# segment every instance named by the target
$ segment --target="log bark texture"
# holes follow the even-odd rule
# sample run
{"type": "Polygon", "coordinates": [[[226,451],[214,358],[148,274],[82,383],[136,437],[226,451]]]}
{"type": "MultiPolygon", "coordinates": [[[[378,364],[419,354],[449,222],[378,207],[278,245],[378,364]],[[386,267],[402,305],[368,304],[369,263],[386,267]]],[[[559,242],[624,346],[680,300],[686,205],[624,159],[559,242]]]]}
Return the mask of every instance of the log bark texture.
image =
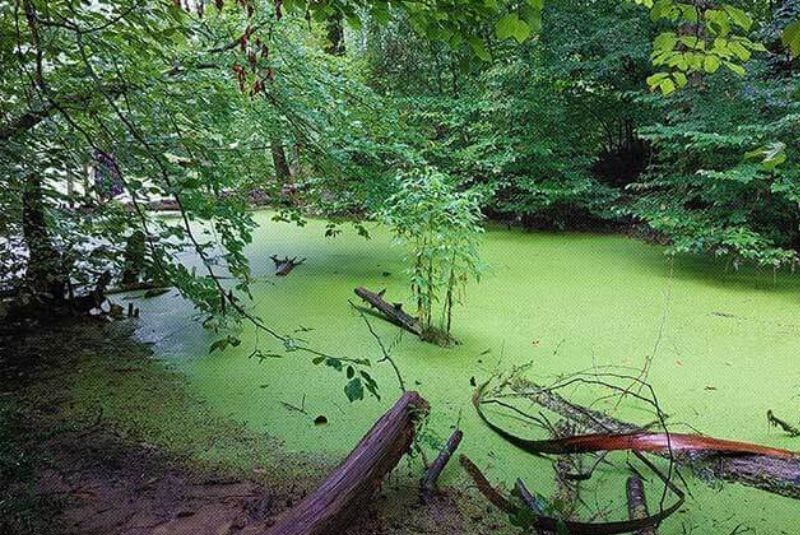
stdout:
{"type": "MultiPolygon", "coordinates": [[[[626,491],[629,515],[630,520],[646,518],[649,514],[643,483],[641,479],[637,476],[632,476],[628,478],[626,485],[626,491]]],[[[657,535],[656,528],[646,528],[635,533],[635,535],[657,535]]]]}
{"type": "Polygon", "coordinates": [[[347,527],[352,518],[365,509],[374,493],[378,490],[384,477],[394,468],[412,444],[416,423],[420,415],[428,409],[428,403],[416,392],[406,392],[387,413],[382,416],[348,456],[315,491],[294,507],[279,516],[275,524],[264,532],[265,535],[335,535],[347,533],[347,527]]]}
{"type": "Polygon", "coordinates": [[[384,300],[382,293],[376,293],[359,286],[354,290],[356,295],[380,312],[387,320],[418,336],[422,336],[422,327],[416,318],[402,310],[402,305],[399,303],[390,303],[384,300]]]}

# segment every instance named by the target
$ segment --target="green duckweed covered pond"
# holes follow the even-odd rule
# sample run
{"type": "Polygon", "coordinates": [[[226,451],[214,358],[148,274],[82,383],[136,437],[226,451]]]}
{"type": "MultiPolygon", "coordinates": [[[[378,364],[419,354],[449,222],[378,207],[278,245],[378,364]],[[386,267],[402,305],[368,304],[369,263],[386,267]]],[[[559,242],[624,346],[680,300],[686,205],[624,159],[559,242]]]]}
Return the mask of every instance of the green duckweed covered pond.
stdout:
{"type": "MultiPolygon", "coordinates": [[[[478,420],[470,403],[473,377],[480,381],[496,371],[531,362],[530,376],[547,383],[560,375],[607,365],[642,367],[647,355],[654,355],[649,379],[676,430],[687,430],[686,423],[707,434],[800,450],[800,442],[769,429],[764,415],[769,408],[796,421],[800,388],[800,278],[764,271],[726,269],[726,264],[707,259],[665,257],[663,249],[620,236],[574,233],[536,233],[491,229],[486,232],[482,254],[490,268],[480,283],[469,286],[465,306],[456,310],[454,333],[462,345],[443,349],[404,335],[391,352],[408,384],[429,400],[433,408],[429,432],[444,439],[458,421],[466,436],[460,450],[472,457],[494,480],[508,484],[522,475],[531,487],[549,494],[553,478],[550,463],[524,454],[492,435],[478,420]]],[[[208,354],[212,338],[193,321],[194,311],[178,297],[169,294],[141,302],[140,338],[154,343],[155,353],[185,373],[193,390],[217,412],[282,440],[286,450],[320,453],[342,457],[400,393],[389,365],[372,365],[383,397],[350,404],[343,393],[344,377],[298,353],[262,362],[246,358],[256,344],[264,351],[281,351],[281,344],[246,331],[239,347],[208,354]],[[327,416],[328,425],[314,426],[317,415],[327,416]],[[306,414],[286,407],[302,407],[306,414]]],[[[256,313],[278,331],[301,337],[316,348],[339,355],[379,360],[380,353],[362,320],[348,305],[355,287],[386,288],[389,300],[408,300],[401,252],[384,228],[372,227],[370,241],[347,229],[336,238],[324,238],[325,222],[311,220],[305,227],[273,222],[268,211],[255,214],[260,226],[248,251],[258,281],[253,287],[256,313]],[[284,278],[274,277],[270,255],[307,257],[306,262],[284,278]]],[[[740,525],[761,534],[798,533],[799,507],[791,500],[732,485],[717,488],[689,478],[692,495],[683,511],[662,526],[661,534],[730,534],[740,525]]],[[[623,515],[624,478],[605,470],[584,487],[585,510],[607,510],[618,517],[623,515]]],[[[398,329],[377,320],[372,323],[387,343],[394,341],[398,329]]],[[[463,477],[455,464],[444,473],[443,484],[461,484],[463,477]]]]}

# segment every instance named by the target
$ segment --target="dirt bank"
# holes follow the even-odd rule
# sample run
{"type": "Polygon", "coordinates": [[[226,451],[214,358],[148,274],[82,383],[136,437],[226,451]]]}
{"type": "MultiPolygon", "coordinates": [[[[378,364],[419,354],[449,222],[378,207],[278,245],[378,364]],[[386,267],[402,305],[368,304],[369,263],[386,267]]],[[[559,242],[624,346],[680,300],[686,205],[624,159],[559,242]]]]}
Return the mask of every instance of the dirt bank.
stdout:
{"type": "MultiPolygon", "coordinates": [[[[270,519],[305,496],[339,460],[284,454],[279,439],[258,435],[231,420],[215,414],[186,391],[183,378],[151,358],[147,347],[130,341],[130,325],[62,323],[40,332],[0,339],[0,490],[0,533],[33,535],[66,534],[215,534],[252,533],[254,526],[270,519]]],[[[402,464],[389,479],[374,504],[348,532],[353,534],[448,533],[498,533],[498,518],[469,492],[448,490],[431,507],[418,506],[416,480],[421,470],[416,461],[402,464]]]]}

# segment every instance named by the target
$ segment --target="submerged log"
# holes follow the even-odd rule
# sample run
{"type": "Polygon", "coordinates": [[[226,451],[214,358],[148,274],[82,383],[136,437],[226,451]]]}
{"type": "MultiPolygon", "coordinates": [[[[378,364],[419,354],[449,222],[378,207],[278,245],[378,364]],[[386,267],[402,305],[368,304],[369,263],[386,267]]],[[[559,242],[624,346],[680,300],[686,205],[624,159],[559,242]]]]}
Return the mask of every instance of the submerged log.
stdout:
{"type": "MultiPolygon", "coordinates": [[[[675,462],[692,470],[697,477],[705,481],[722,480],[747,486],[795,499],[800,499],[800,455],[788,451],[705,437],[701,435],[683,435],[669,434],[672,450],[672,456],[675,462]],[[681,441],[685,439],[687,445],[682,450],[681,441]],[[698,449],[693,449],[690,442],[694,442],[698,449]]],[[[519,380],[510,385],[513,391],[577,424],[587,432],[597,434],[596,440],[604,436],[618,442],[638,441],[640,446],[647,445],[648,436],[659,440],[650,444],[649,451],[666,457],[670,455],[663,446],[663,434],[648,434],[640,427],[569,402],[552,390],[528,381],[519,380]]],[[[608,449],[615,444],[609,444],[608,449]]]]}
{"type": "Polygon", "coordinates": [[[333,535],[347,532],[348,522],[368,505],[372,496],[379,488],[383,479],[397,464],[412,444],[416,423],[420,415],[428,409],[428,403],[416,392],[406,392],[387,413],[382,416],[348,456],[315,491],[294,507],[281,515],[273,526],[265,531],[265,535],[333,535]]]}
{"type": "MultiPolygon", "coordinates": [[[[555,493],[552,501],[561,504],[561,511],[564,518],[569,519],[573,518],[579,503],[579,483],[580,479],[574,476],[582,472],[581,457],[576,455],[559,455],[554,463],[555,477],[555,493]]],[[[554,438],[567,438],[575,435],[575,429],[573,425],[563,419],[554,426],[553,434],[554,438]]]]}
{"type": "MultiPolygon", "coordinates": [[[[628,478],[626,485],[626,491],[629,515],[630,520],[646,518],[649,514],[643,483],[640,477],[636,476],[632,476],[628,478]]],[[[635,535],[657,535],[656,527],[651,527],[636,532],[635,535]]]]}
{"type": "Polygon", "coordinates": [[[430,467],[426,471],[421,481],[420,488],[420,496],[422,503],[427,504],[431,502],[433,498],[437,479],[458,447],[463,437],[463,433],[460,429],[456,429],[449,438],[430,467]]]}
{"type": "Polygon", "coordinates": [[[362,287],[359,287],[354,290],[355,294],[381,313],[387,320],[420,337],[423,332],[422,327],[416,318],[402,310],[402,303],[389,303],[383,299],[383,291],[378,293],[373,292],[362,287]]]}
{"type": "Polygon", "coordinates": [[[278,258],[277,255],[272,255],[270,258],[272,259],[275,265],[276,273],[275,271],[276,276],[285,276],[289,274],[295,267],[304,263],[306,259],[305,257],[298,261],[296,257],[291,258],[285,257],[282,259],[278,258]]]}

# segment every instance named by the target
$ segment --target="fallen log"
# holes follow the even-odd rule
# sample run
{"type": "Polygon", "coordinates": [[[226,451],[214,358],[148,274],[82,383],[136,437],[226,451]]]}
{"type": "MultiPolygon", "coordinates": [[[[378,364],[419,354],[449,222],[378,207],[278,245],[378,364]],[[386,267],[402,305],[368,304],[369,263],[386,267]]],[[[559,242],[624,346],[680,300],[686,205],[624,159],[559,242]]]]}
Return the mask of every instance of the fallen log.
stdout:
{"type": "MultiPolygon", "coordinates": [[[[643,483],[640,477],[636,476],[630,476],[626,483],[626,492],[629,515],[630,520],[646,518],[649,514],[643,483]]],[[[656,527],[651,527],[636,532],[635,535],[657,535],[656,527]]]]}
{"type": "Polygon", "coordinates": [[[295,267],[304,263],[306,259],[305,257],[298,261],[296,256],[292,258],[284,257],[283,259],[279,259],[276,255],[272,255],[270,258],[274,261],[276,271],[275,272],[276,276],[285,276],[289,274],[295,267]]]}
{"type": "Polygon", "coordinates": [[[509,386],[516,395],[524,397],[572,421],[592,436],[574,437],[569,444],[549,444],[557,449],[567,449],[574,453],[596,449],[600,442],[604,451],[634,448],[666,457],[671,456],[676,463],[690,469],[699,479],[710,482],[721,480],[740,484],[795,499],[800,499],[800,453],[784,450],[702,436],[671,433],[647,433],[641,427],[571,403],[552,390],[531,382],[518,379],[509,386]]]}
{"type": "Polygon", "coordinates": [[[390,322],[401,327],[417,336],[421,336],[423,332],[422,327],[416,318],[402,310],[402,303],[389,303],[383,299],[383,291],[376,293],[361,287],[354,289],[355,294],[381,313],[390,322]]]}
{"type": "Polygon", "coordinates": [[[298,504],[281,515],[273,525],[265,531],[265,535],[333,535],[347,532],[349,521],[369,504],[370,499],[380,486],[383,479],[397,464],[412,444],[416,424],[421,414],[427,411],[428,403],[416,392],[406,392],[387,413],[379,419],[348,456],[317,489],[298,504]]]}
{"type": "Polygon", "coordinates": [[[420,497],[423,504],[427,504],[432,501],[435,491],[436,481],[460,443],[463,437],[463,432],[457,428],[451,435],[437,457],[431,465],[426,471],[421,481],[420,488],[420,497]]]}

